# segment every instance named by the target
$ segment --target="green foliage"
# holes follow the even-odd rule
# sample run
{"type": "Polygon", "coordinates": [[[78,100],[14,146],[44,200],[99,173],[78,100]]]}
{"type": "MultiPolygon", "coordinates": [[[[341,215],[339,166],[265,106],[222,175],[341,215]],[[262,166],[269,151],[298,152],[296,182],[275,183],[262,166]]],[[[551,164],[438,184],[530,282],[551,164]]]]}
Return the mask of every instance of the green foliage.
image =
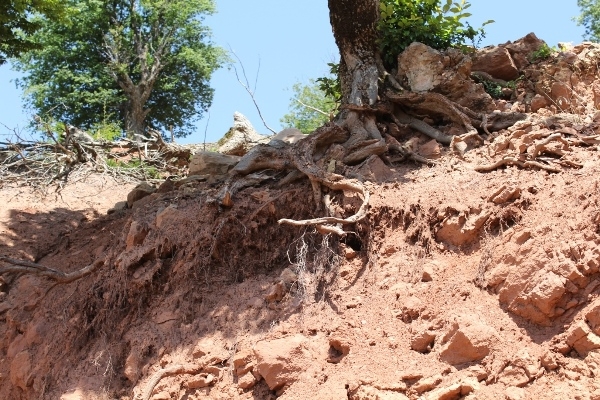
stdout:
{"type": "Polygon", "coordinates": [[[325,77],[321,77],[316,79],[316,83],[318,83],[318,89],[323,92],[326,97],[333,99],[336,103],[340,102],[342,97],[341,82],[339,75],[339,63],[330,62],[326,64],[330,67],[329,76],[325,77]]]}
{"type": "Polygon", "coordinates": [[[281,119],[282,124],[286,127],[293,127],[298,129],[304,133],[309,134],[330,120],[330,117],[334,115],[339,105],[340,94],[341,90],[336,88],[336,77],[327,77],[314,80],[310,80],[307,85],[299,83],[295,84],[292,89],[294,93],[289,106],[289,113],[285,114],[281,119]]]}
{"type": "Polygon", "coordinates": [[[547,59],[549,57],[554,53],[558,51],[556,50],[558,49],[549,47],[546,43],[543,43],[538,50],[535,51],[531,53],[529,57],[532,62],[534,62],[547,59]]]}
{"type": "Polygon", "coordinates": [[[581,10],[581,13],[578,17],[574,18],[578,25],[584,26],[585,30],[584,38],[594,42],[600,42],[600,1],[596,0],[578,0],[577,3],[581,10]]]}
{"type": "Polygon", "coordinates": [[[471,14],[465,11],[472,5],[465,0],[456,1],[446,0],[442,7],[442,0],[380,0],[380,14],[379,31],[381,52],[384,63],[387,68],[394,68],[397,63],[397,56],[413,42],[420,42],[436,49],[445,49],[449,47],[464,47],[468,41],[474,45],[486,34],[482,28],[493,20],[486,21],[478,30],[474,28],[465,21],[471,14]]]}
{"type": "Polygon", "coordinates": [[[106,165],[110,168],[117,170],[131,170],[136,169],[140,170],[143,174],[149,178],[154,179],[160,178],[160,174],[156,167],[146,164],[145,162],[138,159],[131,159],[127,162],[124,162],[108,158],[106,161],[106,165]]]}
{"type": "Polygon", "coordinates": [[[210,76],[225,60],[225,52],[211,43],[209,29],[202,25],[203,16],[214,12],[214,0],[142,0],[138,1],[116,0],[109,2],[98,0],[64,0],[68,11],[65,24],[42,16],[34,20],[41,27],[31,38],[39,48],[23,55],[17,62],[17,68],[26,75],[18,83],[25,91],[28,106],[39,114],[49,116],[103,136],[126,128],[125,120],[131,113],[131,99],[133,94],[124,90],[123,80],[128,80],[141,89],[150,88],[147,96],[141,95],[140,101],[146,113],[145,125],[165,130],[174,125],[176,137],[185,136],[192,132],[194,123],[212,103],[213,91],[209,85],[210,76]],[[156,65],[158,76],[148,78],[143,74],[156,65]],[[102,114],[106,117],[99,128],[98,120],[102,114]]]}
{"type": "Polygon", "coordinates": [[[35,32],[42,26],[34,16],[42,14],[51,19],[56,20],[60,19],[63,15],[65,11],[64,6],[64,2],[60,0],[2,0],[0,3],[0,65],[4,64],[7,58],[16,57],[26,52],[38,47],[38,45],[29,38],[35,32]]]}

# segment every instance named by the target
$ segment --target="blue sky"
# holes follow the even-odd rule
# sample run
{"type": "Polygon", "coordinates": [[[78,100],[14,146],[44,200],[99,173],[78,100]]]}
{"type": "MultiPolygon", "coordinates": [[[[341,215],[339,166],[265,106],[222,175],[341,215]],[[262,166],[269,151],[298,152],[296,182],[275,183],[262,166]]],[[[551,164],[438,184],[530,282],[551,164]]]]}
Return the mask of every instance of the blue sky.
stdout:
{"type": "MultiPolygon", "coordinates": [[[[216,0],[218,13],[206,19],[206,24],[213,29],[213,42],[227,49],[233,50],[241,60],[253,87],[256,80],[255,97],[268,124],[277,131],[281,129],[280,118],[288,111],[292,84],[325,75],[328,69],[326,63],[337,60],[338,54],[331,31],[326,0],[283,1],[279,0],[216,0]]],[[[486,38],[482,41],[481,46],[497,44],[513,41],[532,32],[552,46],[560,42],[581,43],[584,30],[576,25],[571,19],[579,13],[576,0],[556,2],[544,0],[471,0],[471,23],[475,28],[490,18],[496,22],[486,26],[486,38]]],[[[260,133],[268,134],[249,96],[238,82],[233,70],[223,69],[215,73],[211,82],[216,94],[210,110],[210,120],[207,126],[208,113],[198,124],[197,133],[179,141],[185,143],[199,143],[203,141],[206,128],[208,142],[218,140],[232,125],[234,112],[238,111],[247,116],[260,133]]],[[[19,76],[5,65],[0,67],[0,142],[14,129],[24,129],[30,118],[30,112],[23,110],[21,99],[22,94],[11,81],[19,76]]]]}

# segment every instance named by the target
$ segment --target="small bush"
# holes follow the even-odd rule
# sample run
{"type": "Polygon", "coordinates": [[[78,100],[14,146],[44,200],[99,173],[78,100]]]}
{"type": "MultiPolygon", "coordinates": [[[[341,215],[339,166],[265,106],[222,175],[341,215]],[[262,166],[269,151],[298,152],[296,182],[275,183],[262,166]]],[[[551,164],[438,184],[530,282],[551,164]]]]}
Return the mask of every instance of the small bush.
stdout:
{"type": "Polygon", "coordinates": [[[544,60],[550,57],[553,53],[557,52],[557,49],[549,47],[545,42],[539,49],[535,51],[530,54],[530,61],[534,62],[544,60]]]}

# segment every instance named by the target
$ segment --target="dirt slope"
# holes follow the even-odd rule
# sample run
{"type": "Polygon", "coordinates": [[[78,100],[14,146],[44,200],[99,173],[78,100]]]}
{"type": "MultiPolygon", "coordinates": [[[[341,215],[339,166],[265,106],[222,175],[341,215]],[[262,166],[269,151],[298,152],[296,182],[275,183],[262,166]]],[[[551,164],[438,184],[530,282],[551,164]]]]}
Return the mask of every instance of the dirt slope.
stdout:
{"type": "MultiPolygon", "coordinates": [[[[391,168],[375,157],[349,171],[364,178],[372,197],[369,215],[346,238],[324,237],[310,229],[277,225],[277,219],[313,217],[311,185],[304,180],[281,189],[270,183],[238,193],[231,208],[223,208],[217,200],[218,185],[196,182],[140,200],[134,208],[106,215],[114,203],[124,199],[131,187],[99,177],[64,188],[59,195],[43,195],[21,188],[1,189],[0,246],[2,255],[28,260],[69,272],[99,260],[104,264],[95,274],[68,285],[57,285],[36,275],[7,276],[0,289],[0,399],[308,399],[600,399],[600,298],[600,226],[599,191],[600,161],[593,113],[559,113],[549,107],[469,150],[462,157],[445,148],[435,167],[406,163],[391,168]],[[539,144],[558,132],[538,162],[559,172],[540,169],[538,164],[506,165],[480,173],[481,167],[506,158],[536,153],[539,144]]],[[[335,193],[333,199],[340,215],[351,215],[361,203],[354,193],[335,193]]],[[[579,97],[593,97],[593,91],[580,90],[579,97]]]]}

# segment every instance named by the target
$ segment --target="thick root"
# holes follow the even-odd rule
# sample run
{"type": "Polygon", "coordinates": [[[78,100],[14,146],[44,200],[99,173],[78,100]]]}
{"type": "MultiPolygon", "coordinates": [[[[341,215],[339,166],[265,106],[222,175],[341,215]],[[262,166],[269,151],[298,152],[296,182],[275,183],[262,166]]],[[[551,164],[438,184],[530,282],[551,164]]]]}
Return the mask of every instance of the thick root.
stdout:
{"type": "Polygon", "coordinates": [[[45,277],[62,284],[70,283],[82,278],[93,273],[99,268],[104,265],[104,260],[97,260],[93,263],[76,271],[69,273],[65,273],[61,271],[32,262],[21,260],[12,259],[4,256],[0,256],[0,260],[10,265],[6,266],[0,267],[0,275],[7,273],[26,273],[45,277]]]}

